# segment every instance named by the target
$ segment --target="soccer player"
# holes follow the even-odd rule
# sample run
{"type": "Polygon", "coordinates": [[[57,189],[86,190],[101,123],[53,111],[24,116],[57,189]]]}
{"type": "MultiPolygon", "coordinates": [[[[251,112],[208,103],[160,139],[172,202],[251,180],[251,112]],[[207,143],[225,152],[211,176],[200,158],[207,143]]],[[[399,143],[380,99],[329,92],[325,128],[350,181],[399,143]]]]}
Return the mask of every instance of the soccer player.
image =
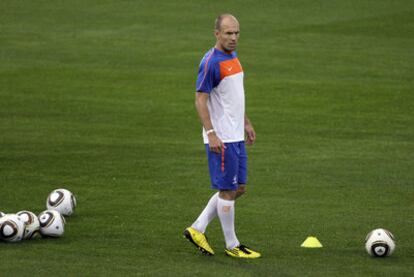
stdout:
{"type": "Polygon", "coordinates": [[[236,235],[234,223],[235,213],[235,200],[245,193],[247,180],[247,155],[244,142],[246,137],[246,143],[250,145],[254,143],[256,136],[254,129],[245,112],[245,101],[243,81],[243,70],[235,51],[240,33],[239,22],[232,14],[222,14],[216,19],[215,26],[216,45],[207,52],[200,63],[196,87],[196,96],[195,104],[203,126],[203,137],[208,159],[209,170],[212,188],[219,190],[210,199],[206,207],[193,224],[184,231],[184,236],[191,242],[203,253],[209,255],[214,255],[214,251],[208,242],[204,233],[209,223],[218,215],[222,228],[226,244],[225,252],[228,256],[240,258],[259,258],[261,254],[240,243],[236,235]]]}

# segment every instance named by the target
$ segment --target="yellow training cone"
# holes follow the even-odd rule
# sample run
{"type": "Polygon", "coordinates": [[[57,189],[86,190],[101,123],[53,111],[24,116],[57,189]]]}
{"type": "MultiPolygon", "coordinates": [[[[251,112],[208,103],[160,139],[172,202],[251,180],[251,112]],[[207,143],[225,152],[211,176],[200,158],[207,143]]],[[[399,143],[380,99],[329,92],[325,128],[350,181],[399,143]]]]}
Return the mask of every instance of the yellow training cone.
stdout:
{"type": "Polygon", "coordinates": [[[302,243],[301,247],[308,248],[321,248],[323,247],[319,240],[315,237],[310,236],[302,243]]]}

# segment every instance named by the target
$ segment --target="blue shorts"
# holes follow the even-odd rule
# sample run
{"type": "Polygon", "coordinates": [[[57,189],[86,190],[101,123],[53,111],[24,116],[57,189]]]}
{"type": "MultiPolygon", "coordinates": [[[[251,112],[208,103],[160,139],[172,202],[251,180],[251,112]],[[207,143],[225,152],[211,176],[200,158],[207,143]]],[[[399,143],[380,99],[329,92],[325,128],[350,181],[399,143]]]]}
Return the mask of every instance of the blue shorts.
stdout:
{"type": "Polygon", "coordinates": [[[211,186],[213,189],[224,190],[237,190],[240,184],[247,184],[247,154],[244,141],[233,143],[225,143],[226,148],[220,153],[211,152],[208,144],[205,144],[208,160],[209,170],[211,182],[211,186]]]}

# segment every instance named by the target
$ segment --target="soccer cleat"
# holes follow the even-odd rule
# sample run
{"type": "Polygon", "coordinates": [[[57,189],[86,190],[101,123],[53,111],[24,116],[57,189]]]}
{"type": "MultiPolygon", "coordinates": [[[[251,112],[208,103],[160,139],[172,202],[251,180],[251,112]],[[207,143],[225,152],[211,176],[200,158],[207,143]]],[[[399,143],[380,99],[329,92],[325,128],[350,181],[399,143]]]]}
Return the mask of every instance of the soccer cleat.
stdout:
{"type": "Polygon", "coordinates": [[[227,255],[232,257],[241,258],[257,258],[261,257],[261,254],[258,252],[254,251],[246,246],[242,245],[238,245],[240,246],[234,248],[230,250],[229,249],[225,249],[226,256],[227,255]]]}
{"type": "Polygon", "coordinates": [[[196,246],[203,254],[208,255],[214,255],[214,251],[213,250],[209,244],[206,236],[202,233],[191,227],[189,227],[185,229],[184,234],[183,234],[185,239],[186,238],[196,246]]]}

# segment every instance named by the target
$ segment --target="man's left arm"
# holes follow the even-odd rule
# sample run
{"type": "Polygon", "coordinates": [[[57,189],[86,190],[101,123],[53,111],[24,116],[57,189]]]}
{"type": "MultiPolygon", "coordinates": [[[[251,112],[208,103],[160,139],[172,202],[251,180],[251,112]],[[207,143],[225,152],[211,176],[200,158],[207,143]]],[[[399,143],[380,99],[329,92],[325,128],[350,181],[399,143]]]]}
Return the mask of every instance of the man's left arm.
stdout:
{"type": "Polygon", "coordinates": [[[246,136],[246,141],[248,145],[252,145],[255,142],[256,138],[256,134],[252,124],[251,123],[249,119],[245,113],[245,127],[244,125],[246,136]]]}

